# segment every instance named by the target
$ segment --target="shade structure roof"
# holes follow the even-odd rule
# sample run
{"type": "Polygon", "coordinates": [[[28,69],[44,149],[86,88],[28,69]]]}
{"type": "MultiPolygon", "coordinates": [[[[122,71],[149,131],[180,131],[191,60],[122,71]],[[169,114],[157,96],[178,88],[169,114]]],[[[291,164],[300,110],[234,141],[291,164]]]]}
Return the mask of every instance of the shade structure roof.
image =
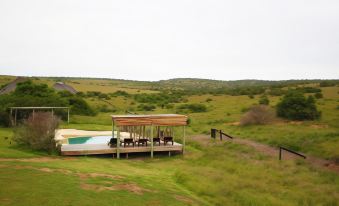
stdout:
{"type": "Polygon", "coordinates": [[[147,125],[166,126],[182,126],[187,125],[187,121],[188,117],[186,115],[174,114],[155,114],[151,115],[111,115],[112,119],[113,122],[119,126],[142,126],[147,125]]]}

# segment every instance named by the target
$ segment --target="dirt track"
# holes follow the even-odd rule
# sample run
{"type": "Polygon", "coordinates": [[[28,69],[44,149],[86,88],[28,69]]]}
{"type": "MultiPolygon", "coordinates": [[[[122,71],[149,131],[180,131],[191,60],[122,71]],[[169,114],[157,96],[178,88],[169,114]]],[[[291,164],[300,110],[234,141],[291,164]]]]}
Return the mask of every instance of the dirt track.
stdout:
{"type": "MultiPolygon", "coordinates": [[[[269,156],[274,157],[278,160],[279,154],[279,149],[268,145],[256,142],[251,140],[239,138],[235,137],[234,139],[230,139],[225,137],[221,142],[218,138],[216,138],[215,143],[222,142],[226,141],[230,141],[234,143],[239,144],[250,146],[254,148],[259,152],[263,153],[269,156]]],[[[309,163],[311,165],[318,168],[325,169],[335,172],[339,174],[339,164],[336,163],[332,161],[319,158],[308,155],[304,155],[307,157],[305,161],[309,163]]],[[[194,141],[197,141],[205,145],[207,145],[211,143],[211,137],[206,135],[198,135],[190,138],[194,141]]],[[[285,151],[283,151],[282,154],[282,159],[299,159],[302,158],[298,156],[285,151]]]]}

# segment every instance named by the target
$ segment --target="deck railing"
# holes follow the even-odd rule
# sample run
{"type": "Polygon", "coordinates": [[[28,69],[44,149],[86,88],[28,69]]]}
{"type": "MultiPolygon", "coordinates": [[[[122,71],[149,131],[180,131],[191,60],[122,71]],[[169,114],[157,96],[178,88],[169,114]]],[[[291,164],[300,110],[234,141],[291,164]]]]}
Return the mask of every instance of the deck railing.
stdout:
{"type": "Polygon", "coordinates": [[[279,160],[282,160],[282,150],[284,150],[291,153],[304,158],[305,160],[306,158],[306,156],[302,154],[299,153],[287,148],[283,147],[280,146],[279,149],[279,160]]]}
{"type": "Polygon", "coordinates": [[[221,130],[216,129],[212,128],[211,131],[211,138],[214,138],[215,139],[218,132],[220,139],[221,141],[223,138],[223,136],[225,136],[231,139],[233,139],[233,137],[225,133],[221,130]]]}

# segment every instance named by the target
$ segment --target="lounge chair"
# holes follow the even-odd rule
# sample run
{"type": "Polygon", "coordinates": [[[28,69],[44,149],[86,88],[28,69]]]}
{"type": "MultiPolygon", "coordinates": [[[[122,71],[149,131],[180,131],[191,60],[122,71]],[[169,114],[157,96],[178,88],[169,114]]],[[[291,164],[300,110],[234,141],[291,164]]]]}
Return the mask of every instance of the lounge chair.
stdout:
{"type": "Polygon", "coordinates": [[[161,139],[159,137],[155,137],[154,139],[153,137],[153,143],[154,145],[157,141],[159,144],[160,147],[161,139]]]}
{"type": "Polygon", "coordinates": [[[165,145],[167,145],[168,142],[171,142],[173,146],[174,142],[173,141],[173,137],[169,136],[167,136],[163,138],[164,144],[165,145]]]}
{"type": "Polygon", "coordinates": [[[108,143],[109,146],[112,147],[116,147],[117,145],[117,138],[111,138],[109,142],[108,143]]]}
{"type": "Polygon", "coordinates": [[[123,146],[126,147],[126,143],[129,147],[131,143],[134,148],[135,143],[134,145],[134,141],[133,138],[125,138],[121,144],[125,145],[123,146]]]}
{"type": "Polygon", "coordinates": [[[147,145],[148,139],[139,139],[135,141],[135,142],[139,148],[140,144],[143,146],[146,145],[147,148],[147,145]]]}

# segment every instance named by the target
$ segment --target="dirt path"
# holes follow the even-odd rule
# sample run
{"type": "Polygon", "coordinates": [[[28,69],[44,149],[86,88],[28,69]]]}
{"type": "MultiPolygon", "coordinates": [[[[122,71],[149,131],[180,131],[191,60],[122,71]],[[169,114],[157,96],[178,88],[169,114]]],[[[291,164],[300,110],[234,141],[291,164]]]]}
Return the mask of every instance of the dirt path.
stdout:
{"type": "MultiPolygon", "coordinates": [[[[229,139],[228,138],[221,141],[218,139],[216,139],[216,143],[221,142],[219,143],[226,141],[230,141],[234,143],[239,144],[250,146],[254,148],[258,151],[267,155],[278,159],[279,151],[279,149],[268,145],[256,142],[251,140],[239,138],[229,139]]],[[[304,155],[307,157],[305,160],[307,162],[311,165],[318,168],[325,169],[335,172],[339,174],[339,164],[336,164],[335,162],[319,158],[308,155],[304,155]]],[[[211,137],[206,135],[200,135],[192,137],[191,138],[192,140],[197,141],[205,145],[209,145],[214,143],[211,142],[211,137]]],[[[285,151],[283,151],[282,154],[282,159],[299,159],[302,158],[298,156],[285,151]]]]}

